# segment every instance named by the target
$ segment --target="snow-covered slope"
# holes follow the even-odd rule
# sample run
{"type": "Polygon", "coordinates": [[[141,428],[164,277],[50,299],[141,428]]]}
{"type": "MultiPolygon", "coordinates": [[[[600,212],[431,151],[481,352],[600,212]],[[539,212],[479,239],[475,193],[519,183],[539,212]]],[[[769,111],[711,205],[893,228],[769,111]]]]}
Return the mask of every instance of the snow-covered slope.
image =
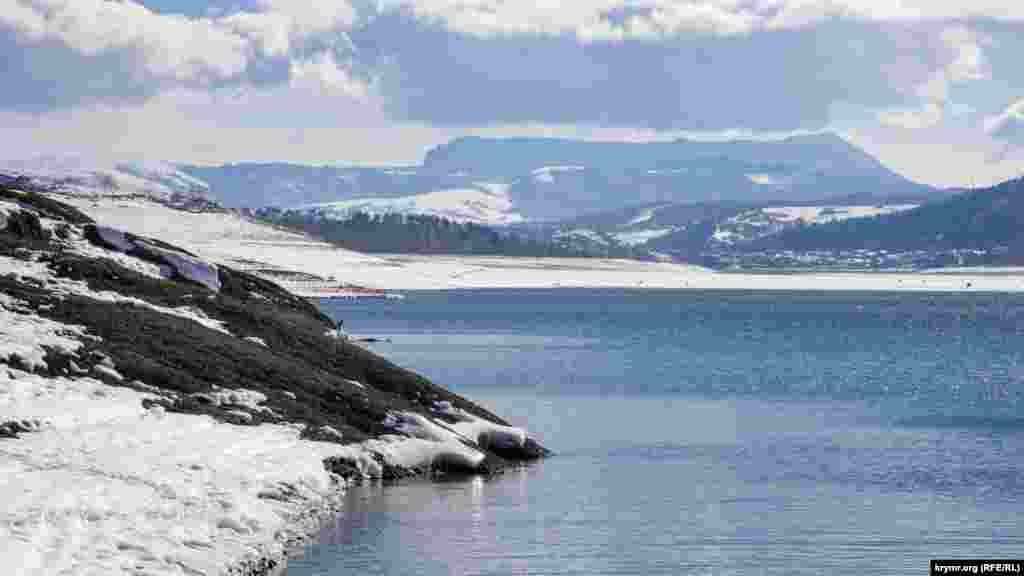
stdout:
{"type": "Polygon", "coordinates": [[[212,260],[257,273],[272,271],[267,275],[295,292],[312,296],[331,293],[328,289],[343,283],[391,290],[412,289],[590,287],[699,288],[703,289],[852,290],[962,290],[969,285],[971,290],[1024,291],[1024,276],[947,277],[939,275],[897,274],[848,274],[754,275],[715,273],[701,267],[679,264],[586,258],[518,258],[494,256],[434,256],[400,255],[372,256],[343,249],[299,235],[245,219],[233,213],[197,213],[175,210],[156,203],[139,201],[73,199],[69,202],[102,223],[178,244],[212,260]]]}
{"type": "Polygon", "coordinates": [[[895,204],[889,205],[867,206],[863,205],[851,206],[779,206],[750,209],[718,223],[712,236],[713,241],[722,244],[733,244],[755,240],[773,234],[800,224],[817,224],[896,213],[916,208],[917,204],[895,204]]]}
{"type": "Polygon", "coordinates": [[[78,211],[49,197],[0,186],[0,433],[0,498],[5,504],[0,530],[0,573],[28,576],[117,574],[254,576],[272,573],[288,552],[336,514],[349,482],[453,471],[476,474],[497,471],[505,461],[534,459],[546,453],[521,429],[512,427],[484,409],[335,336],[332,321],[307,301],[239,270],[215,267],[216,282],[188,274],[163,275],[167,254],[183,254],[180,248],[119,230],[102,228],[78,211]]]}
{"type": "Polygon", "coordinates": [[[522,222],[523,218],[515,209],[508,194],[508,184],[475,182],[475,187],[438,190],[410,196],[387,198],[359,198],[305,206],[298,209],[326,217],[342,220],[357,212],[372,214],[394,213],[401,214],[419,214],[439,217],[458,222],[469,222],[485,225],[500,226],[522,222]]]}
{"type": "Polygon", "coordinates": [[[31,160],[7,161],[0,162],[0,173],[12,177],[22,176],[29,179],[34,185],[56,190],[69,195],[98,196],[143,196],[166,202],[209,201],[209,187],[206,183],[183,172],[172,164],[161,162],[139,162],[108,164],[100,164],[71,157],[42,157],[31,160]]]}

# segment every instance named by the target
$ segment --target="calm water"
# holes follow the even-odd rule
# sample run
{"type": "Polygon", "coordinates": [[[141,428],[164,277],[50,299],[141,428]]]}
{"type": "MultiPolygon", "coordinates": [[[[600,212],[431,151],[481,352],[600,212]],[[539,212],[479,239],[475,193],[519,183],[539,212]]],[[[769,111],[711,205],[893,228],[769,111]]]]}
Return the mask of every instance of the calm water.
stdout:
{"type": "Polygon", "coordinates": [[[288,576],[320,574],[852,574],[925,574],[930,557],[1024,557],[1024,454],[1024,297],[974,296],[758,294],[592,290],[518,291],[411,292],[403,303],[323,301],[323,307],[357,334],[391,337],[391,343],[373,345],[377,351],[444,384],[526,427],[558,456],[494,479],[360,487],[350,491],[345,513],[287,569],[288,576]]]}

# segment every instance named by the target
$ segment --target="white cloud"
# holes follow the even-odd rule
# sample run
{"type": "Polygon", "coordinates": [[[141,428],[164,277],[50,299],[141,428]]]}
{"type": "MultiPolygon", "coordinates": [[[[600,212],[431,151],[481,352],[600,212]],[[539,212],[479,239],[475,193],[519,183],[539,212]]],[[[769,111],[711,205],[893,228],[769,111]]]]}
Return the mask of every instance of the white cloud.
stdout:
{"type": "MultiPolygon", "coordinates": [[[[347,34],[357,20],[357,13],[347,1],[316,2],[312,0],[259,0],[254,11],[197,17],[155,12],[133,1],[81,0],[14,0],[5,0],[0,15],[0,51],[15,53],[4,56],[22,59],[14,69],[23,72],[23,78],[7,76],[23,90],[0,97],[0,104],[28,109],[82,105],[95,100],[144,99],[174,87],[213,88],[228,84],[283,83],[289,80],[292,62],[305,71],[311,62],[338,67],[348,66],[352,45],[347,34]],[[49,95],[42,103],[30,93],[33,86],[41,92],[59,84],[61,92],[49,95]]],[[[346,83],[353,87],[357,81],[349,74],[346,83]]]]}
{"type": "Polygon", "coordinates": [[[942,47],[939,57],[945,64],[937,68],[921,83],[914,87],[913,92],[919,102],[916,106],[883,109],[877,113],[878,120],[885,125],[907,129],[920,129],[934,126],[945,120],[946,110],[962,112],[970,108],[952,101],[951,90],[955,85],[991,79],[991,71],[983,48],[989,41],[963,25],[954,25],[942,29],[938,36],[942,47]]]}
{"type": "Polygon", "coordinates": [[[602,0],[567,2],[544,0],[529,2],[510,2],[503,0],[378,0],[377,7],[382,10],[403,10],[456,32],[484,37],[506,34],[517,35],[573,35],[584,42],[636,39],[654,40],[692,34],[727,36],[749,34],[756,31],[800,29],[837,18],[873,22],[918,22],[963,21],[980,18],[1002,21],[1024,21],[1024,3],[999,0],[983,0],[966,6],[959,0],[602,0]]]}
{"type": "Polygon", "coordinates": [[[1009,106],[1001,113],[985,119],[984,124],[985,132],[995,138],[1015,146],[1024,146],[1024,97],[1009,106]]]}
{"type": "Polygon", "coordinates": [[[344,67],[340,66],[332,54],[325,52],[321,52],[309,59],[293,62],[291,86],[296,87],[318,90],[330,95],[343,96],[363,100],[369,98],[372,88],[367,82],[353,77],[344,67]]]}
{"type": "Polygon", "coordinates": [[[943,120],[943,110],[933,102],[929,102],[918,108],[899,108],[882,110],[877,113],[878,120],[885,125],[898,128],[909,129],[921,129],[936,126],[943,120]]]}
{"type": "Polygon", "coordinates": [[[35,0],[30,3],[16,3],[13,10],[0,10],[0,26],[12,28],[26,45],[56,41],[87,57],[122,50],[130,50],[148,72],[158,77],[184,80],[206,74],[228,77],[240,74],[246,66],[248,46],[245,39],[226,27],[208,19],[190,19],[176,15],[159,15],[138,4],[127,2],[111,2],[100,0],[35,0]]]}

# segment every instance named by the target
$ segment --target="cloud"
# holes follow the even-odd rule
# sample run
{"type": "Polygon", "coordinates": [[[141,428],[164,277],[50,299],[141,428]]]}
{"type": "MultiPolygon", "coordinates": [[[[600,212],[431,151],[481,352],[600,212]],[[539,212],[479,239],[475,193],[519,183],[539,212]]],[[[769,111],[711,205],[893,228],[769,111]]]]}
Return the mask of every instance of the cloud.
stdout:
{"type": "Polygon", "coordinates": [[[6,0],[0,15],[0,52],[9,64],[4,83],[14,89],[0,91],[0,107],[26,111],[40,111],[101,101],[118,102],[142,101],[166,90],[181,88],[208,90],[235,84],[280,84],[289,81],[293,62],[323,61],[326,52],[334,63],[348,58],[351,47],[344,32],[356,22],[356,11],[346,2],[315,3],[309,0],[259,0],[253,12],[237,12],[221,16],[196,17],[155,12],[138,3],[97,0],[13,0],[6,0]]]}
{"type": "Polygon", "coordinates": [[[659,40],[693,34],[725,36],[749,34],[760,31],[801,29],[838,19],[880,23],[959,21],[978,19],[1024,22],[1024,7],[1020,3],[1001,0],[981,0],[965,7],[960,0],[903,0],[899,2],[880,0],[595,0],[584,2],[559,2],[555,0],[528,2],[510,2],[503,0],[378,0],[378,7],[384,12],[400,12],[454,32],[486,38],[503,35],[574,36],[580,41],[621,41],[630,39],[659,40]]]}
{"type": "Polygon", "coordinates": [[[424,25],[419,18],[404,13],[377,17],[351,33],[357,59],[376,74],[378,92],[398,118],[445,125],[524,123],[586,123],[667,130],[817,130],[829,125],[831,106],[840,101],[878,110],[918,107],[935,101],[941,110],[947,99],[932,97],[928,91],[941,92],[947,84],[986,74],[981,55],[968,55],[970,44],[939,24],[915,25],[836,20],[805,28],[767,31],[744,35],[688,35],[659,41],[581,42],[573,35],[479,37],[424,25]]]}
{"type": "MultiPolygon", "coordinates": [[[[95,131],[123,120],[160,127],[167,155],[237,160],[256,156],[346,162],[369,158],[379,162],[389,153],[404,162],[448,136],[480,132],[667,135],[692,132],[756,134],[855,128],[875,139],[888,130],[902,134],[887,148],[908,156],[915,153],[904,139],[951,138],[940,143],[953,147],[971,130],[983,141],[1008,140],[1020,116],[1005,107],[1024,93],[1024,77],[1016,72],[1024,49],[1024,2],[993,0],[821,0],[614,0],[517,2],[493,0],[0,0],[0,55],[5,63],[4,89],[0,91],[0,126],[16,125],[42,149],[61,141],[60,126],[95,131]],[[334,147],[329,142],[350,139],[368,143],[334,147]],[[56,132],[45,135],[32,130],[37,125],[56,132]]],[[[124,142],[146,147],[148,132],[125,129],[124,142]]],[[[82,146],[93,136],[88,131],[75,137],[82,146]]]]}
{"type": "Polygon", "coordinates": [[[903,129],[920,129],[934,126],[944,121],[948,109],[954,114],[963,114],[964,106],[953,101],[951,94],[954,86],[991,79],[991,71],[983,46],[992,43],[989,39],[962,25],[943,27],[938,34],[940,62],[924,80],[912,89],[917,101],[908,107],[887,108],[877,111],[877,118],[882,124],[903,129]]]}
{"type": "Polygon", "coordinates": [[[1009,106],[1000,114],[987,118],[984,124],[985,132],[994,138],[1014,147],[1024,146],[1024,97],[1009,106]]]}

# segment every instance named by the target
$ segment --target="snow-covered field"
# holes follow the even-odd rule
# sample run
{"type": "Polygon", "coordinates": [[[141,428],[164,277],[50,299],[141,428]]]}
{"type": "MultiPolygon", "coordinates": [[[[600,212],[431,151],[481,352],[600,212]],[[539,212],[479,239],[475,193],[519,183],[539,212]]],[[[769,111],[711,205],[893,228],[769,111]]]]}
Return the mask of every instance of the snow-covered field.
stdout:
{"type": "MultiPolygon", "coordinates": [[[[987,273],[950,275],[911,273],[749,274],[717,273],[696,266],[621,260],[469,256],[368,255],[342,249],[226,213],[189,213],[142,201],[94,201],[62,198],[96,219],[100,223],[151,236],[188,248],[203,256],[245,269],[273,268],[331,278],[338,282],[391,290],[414,289],[566,287],[629,287],[719,289],[821,290],[1024,291],[1024,275],[998,275],[987,273]]],[[[318,295],[317,290],[304,290],[301,282],[289,286],[307,295],[318,295]]]]}

